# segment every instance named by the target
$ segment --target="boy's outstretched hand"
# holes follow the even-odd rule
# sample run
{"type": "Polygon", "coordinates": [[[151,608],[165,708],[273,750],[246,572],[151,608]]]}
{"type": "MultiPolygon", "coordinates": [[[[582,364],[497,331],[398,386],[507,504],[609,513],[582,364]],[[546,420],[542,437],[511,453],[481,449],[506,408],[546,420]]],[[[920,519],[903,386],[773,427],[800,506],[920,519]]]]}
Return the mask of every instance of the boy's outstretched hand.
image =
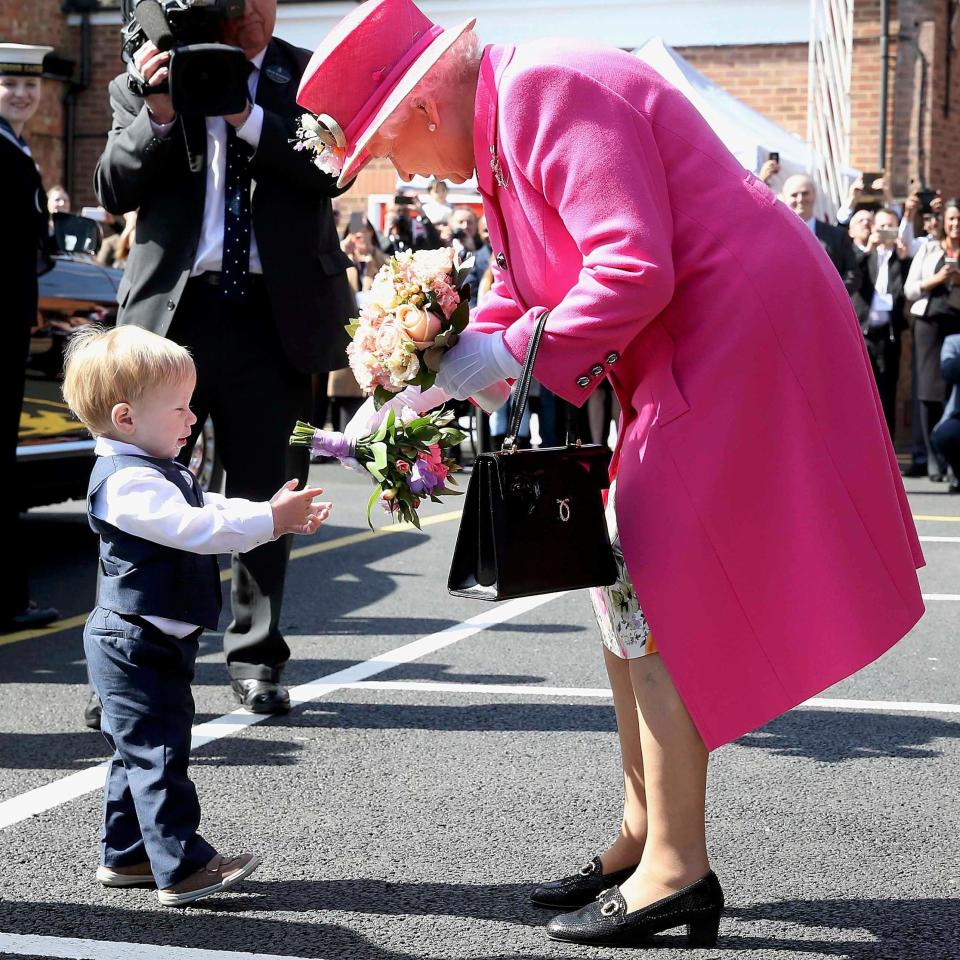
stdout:
{"type": "Polygon", "coordinates": [[[328,517],[333,505],[329,502],[313,503],[313,500],[324,491],[320,488],[306,487],[302,490],[296,491],[299,481],[294,479],[287,482],[270,500],[274,521],[274,539],[289,533],[312,535],[328,517]]]}

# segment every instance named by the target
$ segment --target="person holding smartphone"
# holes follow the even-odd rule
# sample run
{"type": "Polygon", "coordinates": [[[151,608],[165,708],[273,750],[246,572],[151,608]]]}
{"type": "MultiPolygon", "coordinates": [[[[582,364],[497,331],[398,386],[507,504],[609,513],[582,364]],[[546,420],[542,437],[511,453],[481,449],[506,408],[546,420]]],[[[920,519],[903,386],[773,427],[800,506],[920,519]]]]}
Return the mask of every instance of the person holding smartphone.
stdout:
{"type": "Polygon", "coordinates": [[[960,270],[957,265],[960,254],[960,198],[951,198],[943,204],[943,239],[928,239],[913,260],[904,288],[907,299],[912,302],[911,312],[914,322],[914,340],[917,357],[917,386],[921,409],[921,424],[928,455],[928,476],[934,481],[944,481],[948,464],[931,442],[932,429],[942,417],[947,390],[941,371],[940,356],[945,337],[960,333],[960,270]]]}
{"type": "Polygon", "coordinates": [[[862,330],[888,428],[892,439],[895,433],[896,396],[901,352],[901,335],[904,328],[904,285],[909,265],[907,250],[899,236],[899,219],[894,211],[884,208],[873,214],[866,210],[857,211],[851,221],[851,235],[858,229],[866,228],[865,244],[854,237],[860,284],[850,295],[862,330]]]}

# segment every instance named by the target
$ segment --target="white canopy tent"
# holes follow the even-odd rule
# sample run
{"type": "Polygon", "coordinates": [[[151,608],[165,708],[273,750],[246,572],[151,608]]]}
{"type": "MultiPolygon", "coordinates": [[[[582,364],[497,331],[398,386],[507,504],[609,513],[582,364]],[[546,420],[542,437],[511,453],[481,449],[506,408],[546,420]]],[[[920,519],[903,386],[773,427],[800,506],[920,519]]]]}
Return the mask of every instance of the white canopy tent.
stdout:
{"type": "MultiPolygon", "coordinates": [[[[656,36],[634,53],[687,97],[741,164],[747,169],[757,172],[773,151],[779,153],[781,171],[770,184],[777,193],[785,179],[794,174],[811,172],[816,169],[812,149],[806,142],[751,108],[700,73],[660,38],[656,36]]],[[[832,216],[835,212],[825,192],[821,189],[816,214],[832,216]]],[[[848,170],[850,181],[860,175],[858,170],[848,170]]],[[[797,92],[806,100],[806,90],[797,92]]]]}

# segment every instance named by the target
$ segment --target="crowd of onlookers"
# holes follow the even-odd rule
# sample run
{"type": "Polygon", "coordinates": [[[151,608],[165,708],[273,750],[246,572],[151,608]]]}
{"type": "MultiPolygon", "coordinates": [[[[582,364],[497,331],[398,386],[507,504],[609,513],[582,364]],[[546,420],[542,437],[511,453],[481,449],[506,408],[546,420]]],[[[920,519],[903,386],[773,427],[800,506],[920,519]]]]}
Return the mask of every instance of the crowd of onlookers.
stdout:
{"type": "MultiPolygon", "coordinates": [[[[768,159],[757,173],[812,230],[833,262],[849,294],[859,322],[891,437],[895,433],[904,333],[912,335],[910,356],[914,441],[908,473],[949,481],[951,490],[960,490],[960,258],[960,202],[931,191],[914,191],[900,204],[894,201],[886,179],[854,180],[833,224],[816,215],[817,189],[811,176],[795,175],[780,182],[778,162],[768,159]]],[[[460,258],[475,258],[470,278],[472,309],[477,307],[493,283],[492,252],[485,222],[470,206],[449,203],[447,183],[433,180],[425,196],[413,191],[396,194],[384,213],[381,230],[361,213],[343,214],[334,202],[342,249],[351,261],[347,277],[361,300],[381,267],[397,252],[453,246],[460,258]]],[[[531,404],[541,444],[562,443],[568,434],[594,442],[607,442],[620,410],[609,384],[592,396],[585,410],[577,410],[536,386],[531,404]]],[[[342,429],[364,398],[349,370],[343,368],[315,382],[315,418],[342,429]]],[[[110,224],[96,259],[102,264],[123,267],[133,241],[136,213],[110,224]]],[[[481,425],[495,446],[507,431],[509,404],[481,425]]],[[[49,213],[70,212],[70,198],[59,185],[48,191],[49,213]]],[[[520,443],[531,443],[530,409],[522,425],[520,443]]]]}
{"type": "MultiPolygon", "coordinates": [[[[903,333],[910,331],[911,404],[914,435],[911,464],[903,470],[908,474],[949,482],[951,491],[960,491],[960,402],[960,268],[960,199],[946,199],[937,191],[915,190],[900,205],[893,200],[888,181],[882,177],[854,181],[833,225],[814,217],[817,190],[810,176],[790,176],[780,187],[780,198],[808,223],[835,265],[853,302],[891,436],[895,433],[898,388],[901,370],[903,333]]],[[[770,184],[777,175],[777,164],[769,160],[760,170],[759,177],[770,184]]]]}

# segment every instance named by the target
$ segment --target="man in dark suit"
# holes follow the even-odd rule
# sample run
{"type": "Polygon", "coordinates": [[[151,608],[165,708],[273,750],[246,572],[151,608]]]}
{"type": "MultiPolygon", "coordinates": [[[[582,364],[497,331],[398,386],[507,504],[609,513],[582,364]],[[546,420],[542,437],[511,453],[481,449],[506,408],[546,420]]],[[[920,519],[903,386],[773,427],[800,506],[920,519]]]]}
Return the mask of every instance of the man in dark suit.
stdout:
{"type": "Polygon", "coordinates": [[[815,217],[814,213],[817,197],[817,188],[809,176],[801,174],[789,177],[784,183],[780,197],[811,229],[832,261],[851,296],[860,284],[860,274],[850,238],[846,230],[830,225],[815,217]]]}
{"type": "MultiPolygon", "coordinates": [[[[242,18],[223,22],[222,41],[242,48],[249,62],[248,102],[242,113],[223,117],[178,116],[167,93],[134,96],[123,74],[110,84],[114,123],[94,178],[100,202],[113,214],[138,209],[136,237],[119,292],[119,322],[140,325],[189,347],[199,376],[192,406],[197,418],[193,441],[209,413],[226,473],[227,495],[266,500],[288,479],[306,480],[309,452],[287,446],[296,419],[309,419],[311,374],[343,366],[344,326],[356,309],[345,271],[350,262],[340,249],[331,209],[337,181],[311,164],[309,152],[296,152],[291,145],[302,112],[294,98],[310,53],[273,37],[277,0],[247,0],[242,18]]],[[[288,710],[290,696],[279,680],[290,651],[279,628],[289,537],[233,557],[232,619],[223,640],[233,692],[246,708],[263,714],[288,710]]],[[[168,78],[170,56],[147,42],[134,54],[134,64],[150,88],[157,88],[168,78]]]]}
{"type": "Polygon", "coordinates": [[[910,263],[906,248],[898,236],[899,219],[893,211],[883,208],[874,215],[873,226],[865,248],[856,252],[861,283],[851,296],[862,329],[888,427],[892,438],[895,431],[895,407],[901,348],[901,335],[904,328],[904,286],[910,263]]]}

